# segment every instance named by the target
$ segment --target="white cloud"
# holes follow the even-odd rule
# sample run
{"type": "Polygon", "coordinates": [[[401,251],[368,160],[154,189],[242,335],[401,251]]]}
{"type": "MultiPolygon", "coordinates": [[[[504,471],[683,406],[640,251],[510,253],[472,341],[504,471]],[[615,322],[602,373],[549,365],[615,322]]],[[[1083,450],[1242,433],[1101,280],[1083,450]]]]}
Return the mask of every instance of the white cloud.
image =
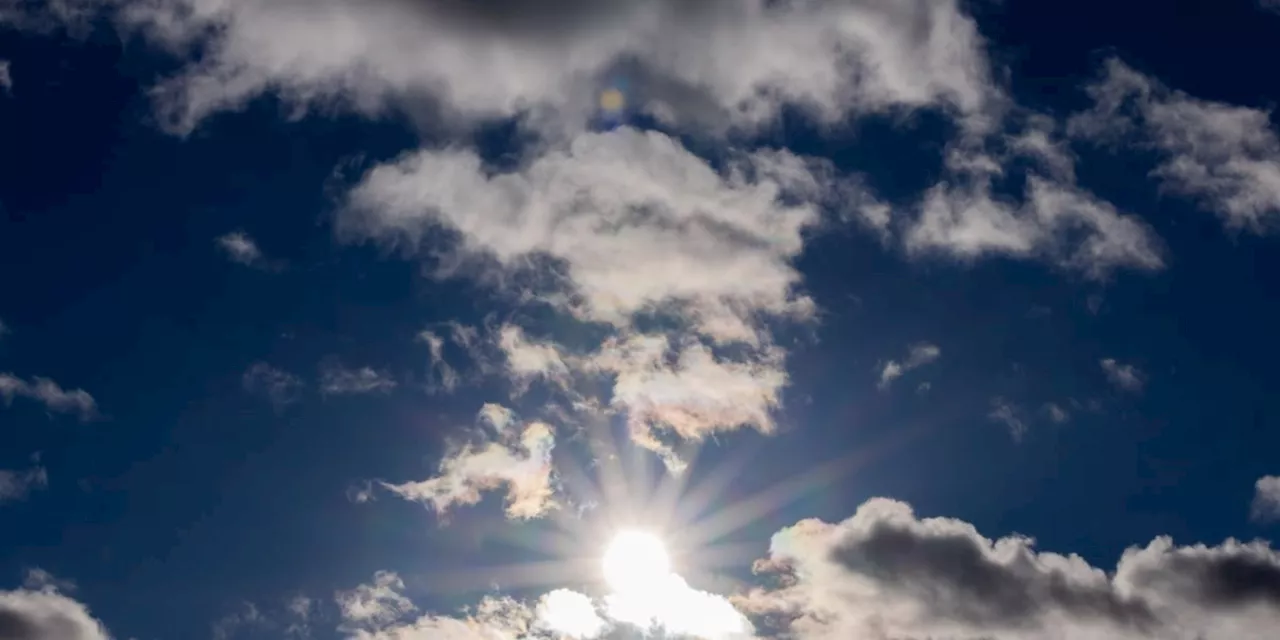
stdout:
{"type": "Polygon", "coordinates": [[[259,267],[266,267],[269,263],[253,238],[243,231],[235,231],[219,237],[215,239],[216,244],[227,256],[232,261],[246,266],[259,267]]]}
{"type": "Polygon", "coordinates": [[[982,536],[970,523],[948,518],[918,518],[906,503],[875,498],[862,505],[854,516],[838,524],[807,519],[774,535],[768,558],[757,563],[758,571],[779,575],[778,589],[757,589],[735,601],[745,610],[770,622],[779,635],[804,640],[919,638],[992,638],[1000,640],[1136,640],[1157,637],[1170,640],[1264,640],[1280,625],[1280,603],[1274,588],[1280,581],[1280,554],[1262,542],[1244,544],[1229,540],[1218,546],[1176,546],[1167,538],[1157,538],[1145,547],[1128,548],[1111,574],[1090,565],[1079,556],[1037,551],[1032,539],[1015,535],[992,540],[982,536]]]}
{"type": "Polygon", "coordinates": [[[1258,479],[1255,485],[1255,494],[1251,506],[1251,517],[1255,520],[1261,522],[1270,522],[1280,520],[1280,476],[1265,476],[1258,479]]]}
{"type": "Polygon", "coordinates": [[[992,256],[1042,260],[1093,279],[1105,279],[1119,267],[1153,272],[1164,267],[1161,244],[1149,226],[1136,217],[1122,214],[1113,206],[1070,184],[1045,179],[1034,174],[1028,175],[1022,202],[1019,206],[993,194],[990,177],[976,176],[968,185],[940,184],[926,192],[918,217],[906,232],[904,240],[907,251],[914,255],[942,254],[966,261],[992,256]]]}
{"type": "Polygon", "coordinates": [[[1110,383],[1123,390],[1131,392],[1139,392],[1144,388],[1147,378],[1143,371],[1131,364],[1122,364],[1111,358],[1100,359],[1100,365],[1110,383]]]}
{"type": "Polygon", "coordinates": [[[935,361],[941,354],[940,349],[935,345],[927,343],[921,343],[910,346],[907,357],[901,362],[890,360],[881,367],[880,378],[877,386],[881,389],[887,389],[892,381],[900,377],[905,373],[911,370],[935,361]]]}
{"type": "Polygon", "coordinates": [[[378,628],[392,623],[404,616],[416,611],[416,606],[401,593],[404,588],[403,580],[395,572],[379,571],[374,574],[372,583],[362,584],[353,589],[339,592],[335,595],[335,601],[338,606],[343,621],[342,630],[349,631],[378,628]]]}
{"type": "Polygon", "coordinates": [[[257,362],[250,366],[242,376],[242,384],[245,390],[251,393],[262,395],[269,399],[276,409],[280,410],[299,399],[301,391],[305,386],[300,378],[282,370],[275,368],[264,362],[257,362]]]}
{"type": "Polygon", "coordinates": [[[482,445],[466,444],[449,452],[440,463],[438,475],[424,481],[399,484],[381,483],[383,487],[406,499],[429,504],[438,514],[445,514],[451,506],[476,504],[482,497],[482,492],[506,489],[506,514],[513,518],[535,518],[555,507],[551,453],[554,446],[554,436],[550,427],[540,422],[528,422],[518,434],[509,428],[510,415],[500,415],[488,404],[481,412],[481,418],[493,431],[482,445]]]}
{"type": "Polygon", "coordinates": [[[396,388],[398,383],[388,373],[367,367],[356,369],[347,369],[336,363],[330,363],[322,367],[319,385],[321,392],[327,395],[346,395],[353,394],[388,393],[396,388]]]}
{"type": "Polygon", "coordinates": [[[45,488],[48,484],[48,477],[46,469],[42,466],[36,465],[26,470],[18,471],[0,469],[0,504],[25,500],[31,491],[45,488]]]}
{"type": "Polygon", "coordinates": [[[572,639],[586,639],[595,638],[602,634],[610,624],[597,614],[595,605],[588,596],[568,589],[557,589],[544,595],[540,598],[535,611],[537,622],[535,626],[555,634],[572,639]]]}
{"type": "Polygon", "coordinates": [[[1072,117],[1069,128],[1074,135],[1119,145],[1136,135],[1139,141],[1161,152],[1165,158],[1152,173],[1167,192],[1194,198],[1205,208],[1218,214],[1229,229],[1261,233],[1273,228],[1280,217],[1280,142],[1268,111],[1199,99],[1169,88],[1113,58],[1107,63],[1103,77],[1087,88],[1095,103],[1091,110],[1072,117]]]}
{"type": "Polygon", "coordinates": [[[665,335],[633,335],[608,340],[585,364],[586,369],[611,373],[614,379],[612,405],[626,411],[631,438],[635,443],[660,454],[671,470],[680,471],[685,465],[661,436],[672,433],[681,440],[697,442],[719,431],[729,431],[746,426],[766,434],[774,433],[775,425],[771,412],[780,404],[780,391],[788,380],[782,365],[783,352],[779,349],[744,350],[740,359],[718,357],[712,348],[693,339],[674,345],[665,335]]]}
{"type": "Polygon", "coordinates": [[[533,379],[546,379],[564,387],[574,373],[605,373],[614,377],[613,405],[627,411],[641,443],[663,453],[667,449],[649,436],[654,428],[667,429],[682,438],[699,439],[716,431],[749,426],[772,431],[771,412],[786,381],[782,351],[772,345],[768,321],[811,317],[814,303],[797,291],[800,277],[790,263],[803,247],[803,232],[819,219],[816,165],[782,151],[738,155],[720,172],[664,134],[624,128],[580,135],[565,147],[550,148],[513,172],[489,172],[472,151],[421,151],[370,171],[350,195],[343,221],[345,232],[413,245],[429,230],[440,225],[460,233],[464,261],[500,271],[490,281],[504,282],[542,259],[551,258],[563,287],[537,298],[577,318],[613,328],[613,335],[571,357],[561,345],[529,338],[519,326],[501,328],[496,340],[519,391],[533,379]],[[670,335],[647,333],[636,328],[656,316],[673,321],[670,335]]]}
{"type": "Polygon", "coordinates": [[[15,640],[110,640],[110,636],[102,623],[93,617],[85,605],[60,593],[54,583],[42,583],[36,588],[22,588],[8,591],[0,590],[0,633],[15,640]]]}
{"type": "Polygon", "coordinates": [[[1007,427],[1014,441],[1021,441],[1029,429],[1022,415],[1021,409],[1017,405],[1010,403],[1002,397],[996,397],[991,400],[991,409],[988,415],[989,419],[1002,424],[1007,427]]]}
{"type": "Polygon", "coordinates": [[[686,0],[624,0],[607,4],[568,0],[534,10],[522,2],[482,8],[446,0],[353,2],[338,0],[269,3],[262,0],[174,0],[126,5],[118,20],[181,53],[197,47],[204,55],[156,89],[162,118],[178,131],[187,131],[212,112],[241,109],[254,97],[273,92],[300,109],[335,104],[374,114],[414,96],[432,96],[447,114],[467,120],[530,113],[533,121],[575,129],[591,114],[601,82],[625,74],[630,107],[668,118],[749,125],[775,117],[782,102],[804,104],[823,120],[834,121],[851,112],[947,103],[963,114],[978,114],[1000,98],[990,85],[983,45],[974,21],[962,13],[956,0],[935,0],[772,3],[756,0],[690,2],[686,0]]]}
{"type": "Polygon", "coordinates": [[[11,373],[0,373],[0,395],[8,405],[17,397],[22,397],[42,403],[49,412],[77,415],[82,421],[90,421],[98,416],[97,402],[90,394],[81,389],[67,390],[51,379],[39,377],[35,377],[28,381],[17,377],[11,373]]]}

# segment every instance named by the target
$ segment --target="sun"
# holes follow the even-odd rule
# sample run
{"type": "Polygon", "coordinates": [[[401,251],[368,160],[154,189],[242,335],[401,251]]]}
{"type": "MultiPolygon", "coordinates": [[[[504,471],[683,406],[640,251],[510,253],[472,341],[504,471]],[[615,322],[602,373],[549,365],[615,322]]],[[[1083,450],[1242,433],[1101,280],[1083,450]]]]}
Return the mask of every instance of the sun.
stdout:
{"type": "Polygon", "coordinates": [[[671,572],[670,560],[663,541],[653,534],[641,531],[623,531],[616,534],[606,549],[603,559],[603,572],[606,583],[615,593],[626,594],[651,593],[661,588],[671,572]]]}

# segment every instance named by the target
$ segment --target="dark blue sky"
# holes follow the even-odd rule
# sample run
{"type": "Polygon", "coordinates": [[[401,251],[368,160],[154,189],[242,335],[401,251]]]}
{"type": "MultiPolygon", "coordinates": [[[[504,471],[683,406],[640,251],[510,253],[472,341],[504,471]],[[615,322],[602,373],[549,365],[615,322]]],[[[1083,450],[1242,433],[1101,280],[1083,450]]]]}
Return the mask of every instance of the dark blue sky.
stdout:
{"type": "MultiPolygon", "coordinates": [[[[876,89],[856,83],[836,119],[781,90],[776,114],[728,133],[704,123],[707,110],[725,97],[707,80],[707,95],[672,99],[675,118],[644,112],[641,101],[667,97],[660,63],[630,82],[626,117],[593,118],[590,129],[541,124],[546,113],[577,113],[525,90],[533,108],[512,115],[476,107],[488,90],[428,90],[462,72],[406,81],[404,68],[312,74],[300,29],[324,41],[324,20],[308,21],[267,44],[235,36],[255,15],[197,13],[233,35],[167,47],[155,15],[129,23],[114,2],[85,3],[91,14],[69,22],[23,3],[0,5],[0,623],[23,616],[20,597],[57,593],[85,605],[115,638],[473,637],[419,625],[421,636],[389,635],[394,620],[455,613],[499,592],[532,604],[560,586],[596,593],[595,566],[522,582],[509,567],[566,562],[566,535],[594,562],[606,537],[590,514],[626,512],[633,505],[593,504],[572,472],[590,475],[620,463],[592,456],[591,441],[617,442],[626,484],[635,495],[668,483],[659,456],[626,440],[628,419],[662,430],[664,396],[691,395],[689,440],[706,437],[681,480],[695,488],[724,485],[702,505],[700,522],[755,500],[762,505],[703,548],[678,548],[677,564],[695,588],[726,596],[769,583],[751,575],[751,561],[770,555],[769,537],[807,517],[839,524],[875,496],[911,504],[919,518],[955,518],[992,539],[1023,533],[1040,551],[1077,555],[1111,573],[1126,548],[1171,535],[1177,545],[1274,536],[1280,481],[1269,495],[1266,476],[1280,474],[1280,147],[1270,110],[1280,96],[1280,76],[1266,71],[1280,53],[1280,16],[1248,2],[976,2],[958,8],[942,0],[898,4],[888,21],[913,20],[939,36],[938,11],[974,19],[986,96],[978,107],[945,92],[924,99],[880,91],[869,107],[850,106],[876,89]],[[549,290],[591,298],[592,268],[607,274],[606,288],[680,264],[679,284],[707,277],[682,254],[620,244],[590,260],[548,250],[506,259],[503,228],[514,236],[530,229],[515,218],[479,229],[458,216],[499,216],[474,208],[426,222],[403,221],[460,200],[429,190],[469,184],[462,174],[408,174],[423,194],[362,200],[376,185],[368,172],[407,153],[472,152],[487,163],[483,176],[536,165],[591,136],[626,136],[643,129],[722,169],[735,155],[773,148],[826,162],[810,191],[792,188],[815,222],[803,230],[803,245],[780,263],[725,276],[685,314],[655,305],[622,324],[538,301],[549,290]],[[484,500],[457,500],[443,514],[387,489],[441,475],[464,441],[520,452],[506,436],[484,435],[474,416],[486,402],[513,408],[522,420],[545,420],[555,433],[553,514],[527,520],[503,515],[503,496],[524,481],[503,471],[472,477],[484,500]],[[742,381],[677,381],[639,401],[617,404],[625,372],[585,363],[609,335],[700,341],[725,362],[741,362],[787,376],[766,426],[732,418],[716,422],[718,389],[742,381]],[[1049,154],[1013,152],[1032,112],[1049,121],[1053,148],[1066,151],[1074,173],[1052,178],[1136,221],[1144,241],[1110,237],[1101,226],[1044,223],[1049,206],[1022,193],[1049,154]],[[787,353],[783,361],[715,340],[695,309],[795,265],[795,287],[778,295],[809,297],[813,312],[797,319],[752,298],[738,302],[765,341],[787,353]],[[922,241],[923,200],[937,184],[988,195],[1018,219],[1019,241],[975,240],[963,228],[922,241]],[[339,594],[392,570],[420,613],[361,620],[339,594]],[[519,378],[502,327],[519,327],[541,345],[559,344],[570,371],[519,378]],[[1108,113],[1095,98],[1124,84],[1105,74],[1110,59],[1144,79],[1108,113]],[[956,168],[948,157],[990,157],[1003,168],[994,180],[956,168]],[[884,203],[893,222],[871,229],[855,204],[884,203]],[[422,331],[442,337],[445,365],[459,374],[449,385],[422,331]],[[1071,127],[1072,117],[1096,116],[1116,125],[1100,135],[1071,127]],[[1226,129],[1228,109],[1254,109],[1253,130],[1226,129]],[[75,586],[49,586],[28,574],[37,567],[75,586]],[[453,326],[475,327],[476,345],[450,338],[453,326]],[[163,126],[166,114],[188,108],[189,126],[163,126]],[[1115,241],[1121,258],[1107,259],[1090,243],[1115,241]],[[962,119],[980,113],[995,125],[977,132],[962,119]],[[253,248],[237,253],[225,239],[238,232],[253,248]],[[201,91],[232,97],[196,109],[201,91]],[[839,472],[793,481],[835,460],[839,472]],[[353,383],[363,367],[377,389],[353,383]]],[[[587,37],[569,27],[549,27],[511,7],[510,22],[457,23],[518,43],[587,37]]],[[[1259,595],[1241,624],[1280,621],[1280,553],[1264,556],[1259,595]]],[[[1042,634],[1035,625],[985,626],[960,616],[956,632],[989,638],[1086,638],[1042,634]]],[[[707,259],[706,274],[748,263],[753,253],[707,259]]],[[[739,603],[760,637],[788,637],[739,603]]],[[[902,621],[897,638],[945,628],[902,621]]],[[[493,182],[465,203],[495,204],[493,182]]],[[[813,624],[790,629],[799,638],[827,638],[813,624]]],[[[209,7],[203,0],[164,0],[155,6],[209,7]]],[[[62,638],[35,626],[15,638],[62,638]]],[[[563,241],[584,256],[593,251],[577,239],[563,241]]],[[[807,597],[769,585],[768,596],[807,597]]]]}

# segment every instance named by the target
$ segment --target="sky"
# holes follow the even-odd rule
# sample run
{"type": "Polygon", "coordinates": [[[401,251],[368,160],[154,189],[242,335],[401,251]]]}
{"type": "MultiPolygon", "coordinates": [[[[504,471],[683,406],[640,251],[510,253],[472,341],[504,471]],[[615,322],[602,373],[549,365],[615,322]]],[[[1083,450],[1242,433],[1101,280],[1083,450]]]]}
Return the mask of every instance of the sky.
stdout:
{"type": "Polygon", "coordinates": [[[0,0],[0,638],[7,640],[638,640],[1271,640],[1280,622],[1280,413],[1280,122],[1272,111],[1280,95],[1280,5],[1270,0],[1042,0],[0,0]]]}

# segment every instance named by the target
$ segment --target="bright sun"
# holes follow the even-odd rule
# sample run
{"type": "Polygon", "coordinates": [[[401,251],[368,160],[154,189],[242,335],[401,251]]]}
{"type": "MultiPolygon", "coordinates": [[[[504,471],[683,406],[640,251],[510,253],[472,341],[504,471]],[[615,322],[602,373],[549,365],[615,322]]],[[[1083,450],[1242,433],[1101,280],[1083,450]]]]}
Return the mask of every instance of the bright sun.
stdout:
{"type": "Polygon", "coordinates": [[[619,594],[651,592],[660,588],[671,572],[670,561],[663,542],[652,534],[639,531],[625,531],[617,534],[610,543],[603,556],[603,575],[609,587],[619,594]]]}

